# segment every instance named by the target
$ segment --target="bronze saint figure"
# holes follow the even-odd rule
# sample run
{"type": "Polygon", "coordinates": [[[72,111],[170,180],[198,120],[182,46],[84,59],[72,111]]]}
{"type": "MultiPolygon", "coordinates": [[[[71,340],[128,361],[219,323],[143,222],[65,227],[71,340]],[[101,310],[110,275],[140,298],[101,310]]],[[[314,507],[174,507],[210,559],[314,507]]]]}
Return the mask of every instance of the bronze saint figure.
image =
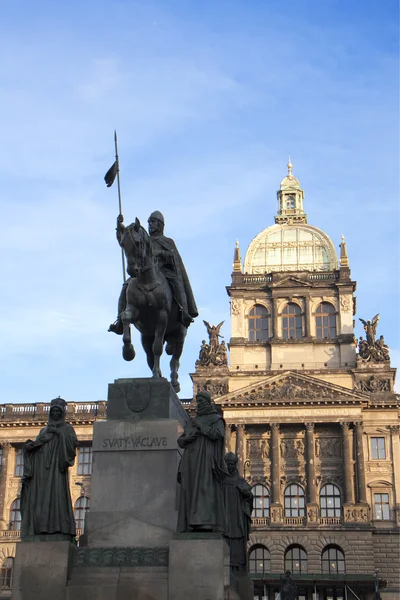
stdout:
{"type": "Polygon", "coordinates": [[[225,455],[225,461],[229,475],[224,480],[224,499],[226,514],[226,527],[225,536],[230,548],[230,564],[232,569],[236,571],[247,571],[247,544],[249,537],[251,522],[251,516],[253,508],[253,496],[251,487],[239,473],[237,469],[238,458],[234,453],[230,452],[225,455]]]}
{"type": "Polygon", "coordinates": [[[149,236],[137,220],[126,228],[123,224],[123,217],[119,214],[117,226],[117,238],[127,257],[127,271],[130,277],[123,285],[118,304],[118,318],[108,329],[123,336],[123,356],[125,360],[133,360],[135,353],[131,340],[130,324],[132,323],[140,332],[143,347],[146,353],[148,364],[153,373],[153,377],[161,377],[160,359],[165,341],[166,353],[171,356],[171,383],[175,391],[179,391],[178,373],[179,363],[188,326],[198,314],[191,286],[182,260],[173,240],[164,236],[164,217],[158,210],[149,216],[149,236]]]}
{"type": "Polygon", "coordinates": [[[184,451],[178,471],[178,481],[181,485],[178,519],[178,532],[190,532],[196,531],[225,533],[225,519],[223,493],[223,480],[226,475],[223,460],[223,453],[225,426],[224,420],[217,410],[208,392],[202,391],[196,395],[197,407],[197,416],[189,421],[178,440],[178,444],[184,451]]]}
{"type": "Polygon", "coordinates": [[[29,440],[24,444],[24,469],[22,482],[21,503],[22,522],[21,527],[21,538],[26,539],[32,536],[40,535],[61,534],[72,538],[76,535],[75,520],[72,507],[68,476],[68,470],[74,463],[78,441],[73,427],[65,422],[66,402],[59,397],[51,401],[49,414],[48,425],[40,431],[35,441],[29,440]]]}

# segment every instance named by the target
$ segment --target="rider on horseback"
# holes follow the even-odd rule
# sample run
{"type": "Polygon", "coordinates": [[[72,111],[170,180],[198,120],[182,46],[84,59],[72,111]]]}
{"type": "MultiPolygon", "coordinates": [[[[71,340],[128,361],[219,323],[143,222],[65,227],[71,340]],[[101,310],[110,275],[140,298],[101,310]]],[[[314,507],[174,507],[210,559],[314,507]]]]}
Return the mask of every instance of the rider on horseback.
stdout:
{"type": "MultiPolygon", "coordinates": [[[[190,284],[183,262],[173,240],[164,236],[164,217],[160,211],[155,211],[150,216],[148,220],[148,228],[156,263],[165,276],[172,290],[174,298],[180,310],[181,321],[186,328],[191,324],[198,313],[192,290],[190,284]]],[[[129,278],[123,285],[119,299],[118,306],[118,316],[116,321],[110,325],[109,330],[119,335],[123,333],[121,314],[126,309],[126,292],[129,281],[129,278]]],[[[119,214],[117,226],[117,240],[121,244],[122,237],[126,228],[123,224],[123,216],[119,214]]],[[[134,277],[135,273],[128,270],[129,277],[134,277]]]]}

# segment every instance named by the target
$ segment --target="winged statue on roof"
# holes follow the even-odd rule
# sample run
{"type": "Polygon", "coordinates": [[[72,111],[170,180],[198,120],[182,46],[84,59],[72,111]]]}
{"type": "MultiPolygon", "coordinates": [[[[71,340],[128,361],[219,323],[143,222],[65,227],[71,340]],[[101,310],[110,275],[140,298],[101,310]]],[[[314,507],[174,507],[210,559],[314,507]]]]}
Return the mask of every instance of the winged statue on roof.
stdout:
{"type": "Polygon", "coordinates": [[[366,333],[366,339],[369,345],[371,345],[371,346],[375,344],[375,339],[377,326],[380,316],[379,314],[376,314],[373,318],[372,320],[368,320],[366,321],[363,319],[359,318],[363,325],[363,327],[366,333]]]}

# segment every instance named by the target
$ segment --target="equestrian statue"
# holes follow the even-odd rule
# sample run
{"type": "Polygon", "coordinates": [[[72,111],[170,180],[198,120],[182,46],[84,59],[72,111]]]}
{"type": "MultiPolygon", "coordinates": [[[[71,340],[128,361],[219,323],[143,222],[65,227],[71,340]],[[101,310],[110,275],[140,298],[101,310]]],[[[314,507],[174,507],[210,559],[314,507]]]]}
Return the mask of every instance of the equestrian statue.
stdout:
{"type": "Polygon", "coordinates": [[[131,339],[130,325],[132,324],[140,331],[142,344],[146,354],[148,364],[155,378],[162,377],[159,360],[166,342],[166,353],[171,356],[170,366],[171,370],[171,384],[177,393],[180,389],[178,378],[179,360],[182,352],[187,329],[198,313],[190,283],[182,260],[173,240],[164,236],[164,218],[160,211],[154,211],[148,219],[149,235],[141,225],[139,219],[126,227],[123,223],[124,219],[121,213],[117,219],[117,239],[126,256],[128,280],[123,284],[118,304],[118,316],[116,321],[108,327],[110,331],[122,336],[123,344],[123,358],[128,361],[134,360],[135,352],[131,339]]]}

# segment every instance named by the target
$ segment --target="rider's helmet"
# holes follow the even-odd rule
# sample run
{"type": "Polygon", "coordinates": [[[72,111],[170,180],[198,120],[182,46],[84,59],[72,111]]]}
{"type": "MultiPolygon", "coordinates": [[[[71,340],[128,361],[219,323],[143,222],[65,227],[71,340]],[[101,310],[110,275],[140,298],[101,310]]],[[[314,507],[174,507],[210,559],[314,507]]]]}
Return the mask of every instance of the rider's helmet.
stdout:
{"type": "Polygon", "coordinates": [[[148,221],[152,220],[150,219],[155,219],[162,223],[164,225],[165,223],[163,214],[159,211],[155,211],[150,214],[148,221]]]}

